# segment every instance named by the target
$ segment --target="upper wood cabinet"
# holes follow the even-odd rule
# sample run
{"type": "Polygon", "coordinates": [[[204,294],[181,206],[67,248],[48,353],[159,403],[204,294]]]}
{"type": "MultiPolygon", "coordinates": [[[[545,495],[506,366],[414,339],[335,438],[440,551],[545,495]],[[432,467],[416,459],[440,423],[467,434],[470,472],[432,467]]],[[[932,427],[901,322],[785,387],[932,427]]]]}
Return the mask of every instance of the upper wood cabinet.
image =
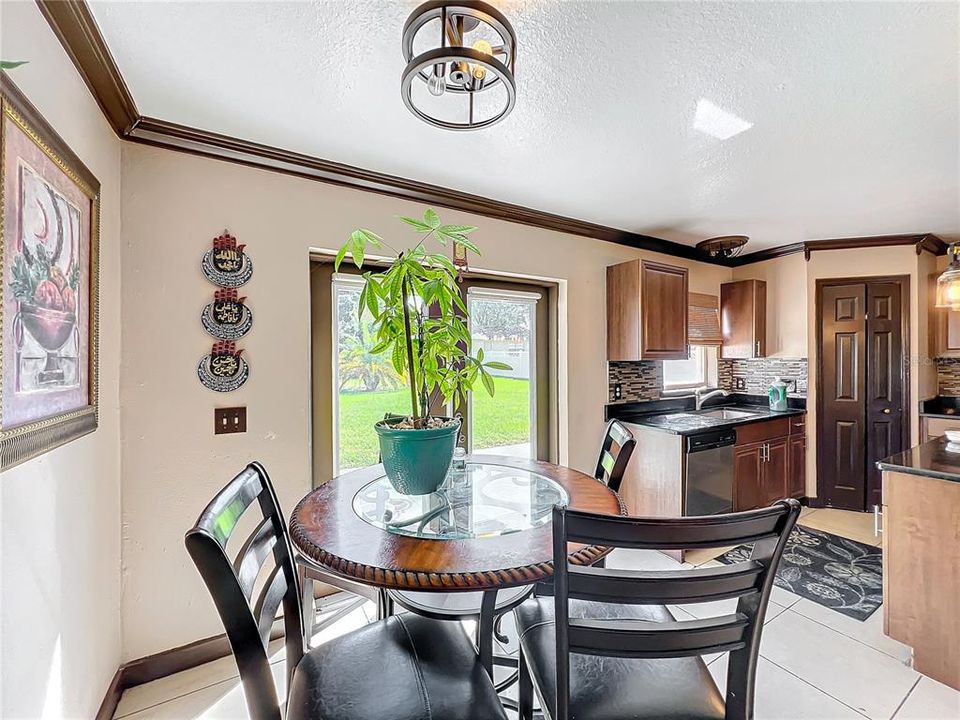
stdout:
{"type": "Polygon", "coordinates": [[[685,359],[688,355],[688,269],[639,259],[607,267],[607,358],[612,361],[685,359]]]}
{"type": "Polygon", "coordinates": [[[752,279],[720,284],[720,317],[722,340],[720,356],[725,359],[758,358],[766,356],[766,282],[752,279]]]}
{"type": "Polygon", "coordinates": [[[930,354],[936,358],[955,358],[960,357],[960,311],[956,311],[935,307],[937,274],[930,274],[929,278],[930,288],[929,299],[930,305],[929,326],[930,354]]]}

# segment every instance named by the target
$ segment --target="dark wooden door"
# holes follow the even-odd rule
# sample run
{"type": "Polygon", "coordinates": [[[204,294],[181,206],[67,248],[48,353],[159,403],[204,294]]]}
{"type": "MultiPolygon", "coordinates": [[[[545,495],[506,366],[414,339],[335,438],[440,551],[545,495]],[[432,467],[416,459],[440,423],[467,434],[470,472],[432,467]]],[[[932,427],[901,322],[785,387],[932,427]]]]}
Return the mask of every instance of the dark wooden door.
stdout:
{"type": "Polygon", "coordinates": [[[766,443],[766,454],[765,461],[762,466],[762,474],[761,483],[762,501],[761,506],[766,506],[789,495],[786,490],[787,484],[789,461],[789,441],[787,437],[783,437],[771,440],[766,443]]]}
{"type": "Polygon", "coordinates": [[[806,438],[802,435],[790,436],[790,453],[788,469],[788,478],[785,496],[799,498],[806,494],[805,484],[806,446],[806,438]]]}
{"type": "Polygon", "coordinates": [[[881,474],[875,463],[905,449],[903,444],[905,419],[904,387],[906,383],[903,347],[901,307],[901,284],[894,282],[869,282],[867,286],[867,311],[866,330],[867,336],[866,389],[866,510],[881,503],[881,474]]]}
{"type": "Polygon", "coordinates": [[[734,453],[734,480],[735,484],[734,511],[746,510],[762,506],[763,497],[761,487],[761,481],[763,462],[763,446],[761,442],[760,444],[736,447],[734,453]]]}
{"type": "Polygon", "coordinates": [[[903,303],[909,292],[908,280],[899,278],[878,278],[849,283],[819,285],[820,378],[818,395],[817,450],[818,495],[827,506],[864,511],[881,502],[881,481],[876,462],[905,448],[908,443],[907,390],[909,383],[906,361],[908,343],[903,303]]]}
{"type": "Polygon", "coordinates": [[[826,505],[857,510],[865,510],[865,442],[866,330],[865,310],[866,283],[822,286],[820,300],[821,353],[820,357],[819,416],[817,420],[817,457],[818,491],[826,505]]]}

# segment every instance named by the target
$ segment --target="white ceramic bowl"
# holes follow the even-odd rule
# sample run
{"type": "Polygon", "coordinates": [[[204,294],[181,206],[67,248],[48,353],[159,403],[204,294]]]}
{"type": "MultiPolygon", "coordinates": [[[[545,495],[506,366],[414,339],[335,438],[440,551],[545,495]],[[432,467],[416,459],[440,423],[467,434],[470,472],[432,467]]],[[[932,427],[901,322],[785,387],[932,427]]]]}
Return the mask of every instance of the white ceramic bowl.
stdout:
{"type": "Polygon", "coordinates": [[[949,442],[954,443],[960,443],[960,429],[949,429],[945,430],[945,434],[949,442]]]}

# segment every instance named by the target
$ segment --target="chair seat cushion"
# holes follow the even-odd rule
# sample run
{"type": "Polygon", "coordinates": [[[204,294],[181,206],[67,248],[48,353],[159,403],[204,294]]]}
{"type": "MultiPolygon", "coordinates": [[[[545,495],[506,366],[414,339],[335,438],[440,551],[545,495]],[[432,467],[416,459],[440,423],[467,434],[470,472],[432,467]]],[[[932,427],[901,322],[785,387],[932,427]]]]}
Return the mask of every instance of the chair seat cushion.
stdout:
{"type": "MultiPolygon", "coordinates": [[[[718,720],[724,718],[724,700],[705,665],[699,657],[659,659],[634,659],[570,654],[570,717],[575,720],[620,720],[651,719],[718,720]]],[[[556,654],[553,598],[534,598],[514,610],[522,649],[534,683],[547,707],[554,708],[556,695],[556,654]]],[[[621,605],[570,600],[569,617],[580,619],[635,619],[657,622],[674,621],[666,607],[621,605]]]]}
{"type": "Polygon", "coordinates": [[[287,709],[287,720],[456,720],[507,720],[490,679],[480,663],[475,650],[459,623],[436,621],[407,614],[391,617],[330,641],[311,651],[299,662],[292,680],[287,709]]]}

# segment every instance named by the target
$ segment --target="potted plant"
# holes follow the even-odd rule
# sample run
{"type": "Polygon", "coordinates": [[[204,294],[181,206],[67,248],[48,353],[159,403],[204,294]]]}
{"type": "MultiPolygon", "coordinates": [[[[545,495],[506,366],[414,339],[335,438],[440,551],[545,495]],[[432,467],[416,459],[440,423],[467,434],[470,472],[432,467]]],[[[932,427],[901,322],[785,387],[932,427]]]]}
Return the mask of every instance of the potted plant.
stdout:
{"type": "Polygon", "coordinates": [[[363,273],[364,283],[359,298],[358,316],[370,312],[375,344],[370,353],[387,353],[397,374],[405,378],[410,394],[410,416],[389,417],[375,424],[387,478],[400,493],[415,495],[433,493],[444,481],[449,470],[461,425],[461,418],[431,415],[431,406],[465,401],[466,395],[479,381],[492,397],[496,388],[490,370],[511,368],[504,363],[484,360],[482,347],[474,354],[466,322],[467,310],[457,284],[458,270],[446,255],[429,251],[425,244],[433,239],[443,246],[454,245],[479,255],[479,249],[466,237],[477,228],[469,225],[444,225],[435,211],[427,208],[422,220],[408,217],[399,218],[421,236],[412,248],[399,251],[369,229],[356,229],[334,259],[337,271],[349,252],[356,267],[362,271],[369,249],[388,254],[388,267],[363,273]]]}

